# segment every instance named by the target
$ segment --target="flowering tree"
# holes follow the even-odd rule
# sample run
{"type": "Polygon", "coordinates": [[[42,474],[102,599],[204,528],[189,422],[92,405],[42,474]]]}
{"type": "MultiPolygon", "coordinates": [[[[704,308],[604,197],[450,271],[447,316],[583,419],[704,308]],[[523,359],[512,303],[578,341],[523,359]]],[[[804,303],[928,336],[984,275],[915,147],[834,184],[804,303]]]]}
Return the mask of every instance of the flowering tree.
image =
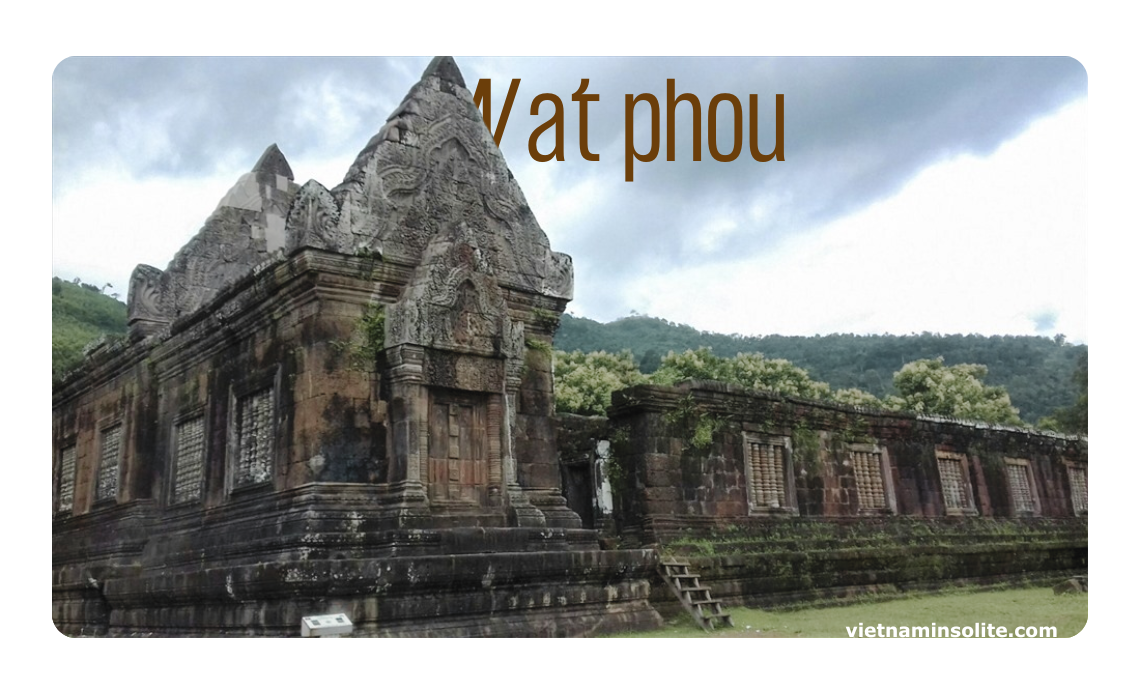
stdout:
{"type": "Polygon", "coordinates": [[[894,376],[894,385],[899,395],[887,397],[887,407],[920,413],[939,415],[1003,424],[1021,424],[1017,409],[1012,406],[1008,392],[1002,387],[987,386],[983,383],[987,370],[985,366],[974,364],[960,364],[947,367],[942,357],[934,359],[918,360],[904,365],[894,376]]]}
{"type": "Polygon", "coordinates": [[[831,391],[826,383],[812,380],[808,372],[783,359],[769,359],[758,353],[740,354],[732,358],[716,357],[709,348],[703,347],[697,350],[689,350],[680,354],[672,352],[662,359],[661,367],[649,377],[653,383],[668,385],[687,379],[713,380],[736,384],[750,389],[770,391],[785,395],[814,399],[827,399],[831,391]]]}
{"type": "Polygon", "coordinates": [[[571,352],[554,351],[553,365],[556,411],[588,415],[604,415],[610,403],[610,396],[613,391],[646,382],[646,377],[640,372],[631,352],[627,350],[617,354],[598,351],[585,354],[579,351],[571,352]]]}
{"type": "Polygon", "coordinates": [[[830,399],[840,404],[878,409],[888,409],[887,405],[881,400],[872,394],[856,388],[848,388],[837,391],[832,394],[830,399]]]}
{"type": "Polygon", "coordinates": [[[660,368],[648,377],[640,373],[631,352],[627,350],[617,354],[602,352],[554,352],[555,395],[557,411],[593,415],[604,415],[613,391],[643,383],[670,385],[689,379],[719,381],[783,395],[879,409],[897,410],[1014,425],[1022,424],[1005,388],[984,385],[987,367],[975,364],[945,365],[942,358],[919,360],[905,365],[894,375],[896,393],[882,400],[867,392],[852,388],[832,392],[826,383],[813,380],[807,371],[783,359],[769,359],[758,353],[738,354],[734,358],[717,357],[708,346],[680,353],[671,352],[661,360],[660,368]]]}

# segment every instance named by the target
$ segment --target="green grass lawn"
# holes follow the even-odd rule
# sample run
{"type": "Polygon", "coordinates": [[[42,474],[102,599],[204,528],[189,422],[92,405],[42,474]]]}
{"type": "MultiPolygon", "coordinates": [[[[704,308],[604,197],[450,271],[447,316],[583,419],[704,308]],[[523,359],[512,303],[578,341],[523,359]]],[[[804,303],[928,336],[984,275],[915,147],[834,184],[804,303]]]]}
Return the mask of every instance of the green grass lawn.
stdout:
{"type": "Polygon", "coordinates": [[[685,614],[674,619],[664,628],[655,631],[626,634],[621,636],[661,637],[848,637],[847,627],[866,626],[929,626],[933,623],[942,626],[973,627],[976,622],[1004,626],[1011,632],[1017,626],[1056,627],[1058,637],[1072,637],[1083,629],[1087,621],[1088,602],[1086,594],[1054,595],[1051,588],[1023,588],[1017,589],[982,591],[958,591],[933,595],[921,595],[878,602],[863,602],[844,606],[812,608],[784,611],[738,608],[727,608],[736,626],[709,633],[703,631],[685,614]]]}

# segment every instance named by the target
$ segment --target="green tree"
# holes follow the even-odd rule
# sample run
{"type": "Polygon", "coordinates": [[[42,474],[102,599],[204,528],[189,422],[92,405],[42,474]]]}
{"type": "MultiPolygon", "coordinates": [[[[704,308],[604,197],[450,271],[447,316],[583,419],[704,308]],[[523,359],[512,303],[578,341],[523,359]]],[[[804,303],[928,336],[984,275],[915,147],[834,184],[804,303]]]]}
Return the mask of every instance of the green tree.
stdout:
{"type": "Polygon", "coordinates": [[[783,359],[769,359],[758,353],[739,353],[733,358],[717,357],[708,346],[694,350],[688,350],[682,353],[671,352],[662,359],[661,367],[649,377],[656,384],[669,385],[688,379],[715,380],[739,385],[750,389],[770,391],[785,395],[813,399],[827,399],[830,395],[830,389],[826,383],[814,381],[806,371],[783,359]]]}
{"type": "Polygon", "coordinates": [[[639,360],[639,370],[644,374],[650,374],[657,370],[660,366],[662,356],[656,348],[649,348],[639,360]]]}
{"type": "Polygon", "coordinates": [[[701,347],[695,350],[690,349],[683,352],[670,351],[661,361],[661,365],[650,377],[651,382],[660,385],[672,385],[680,381],[691,379],[732,382],[732,371],[726,358],[716,356],[709,347],[701,347]]]}
{"type": "Polygon", "coordinates": [[[771,335],[749,336],[712,333],[652,317],[628,317],[605,324],[569,315],[564,316],[553,343],[556,349],[616,352],[630,348],[644,373],[650,374],[659,367],[658,355],[708,346],[716,356],[730,358],[737,354],[758,352],[770,359],[786,359],[809,372],[814,379],[826,382],[835,390],[856,388],[883,399],[893,392],[891,375],[907,362],[943,356],[947,364],[984,364],[987,368],[987,384],[1005,387],[1024,421],[1033,421],[1073,404],[1079,394],[1070,377],[1087,346],[1071,344],[1061,337],[916,334],[903,336],[838,334],[811,337],[771,335]]]}
{"type": "Polygon", "coordinates": [[[1012,406],[1008,392],[1002,387],[987,386],[983,383],[987,370],[985,366],[974,364],[945,365],[941,356],[936,359],[922,359],[905,364],[894,376],[894,384],[899,395],[887,397],[887,407],[925,414],[932,414],[1002,424],[1021,424],[1017,409],[1012,406]]]}
{"type": "Polygon", "coordinates": [[[729,360],[732,381],[751,389],[772,391],[784,395],[821,400],[828,399],[831,394],[827,383],[813,380],[807,371],[796,366],[786,359],[769,359],[758,353],[746,353],[729,360]]]}
{"type": "Polygon", "coordinates": [[[847,388],[836,391],[832,394],[831,399],[836,402],[841,404],[878,409],[887,409],[887,405],[881,400],[870,393],[856,388],[847,388]]]}
{"type": "Polygon", "coordinates": [[[53,380],[59,379],[68,371],[81,363],[85,346],[105,335],[116,337],[125,335],[127,331],[127,306],[111,297],[104,296],[97,286],[80,283],[79,278],[74,282],[67,282],[53,276],[52,285],[52,370],[53,380]]]}
{"type": "Polygon", "coordinates": [[[1081,357],[1071,379],[1078,390],[1078,395],[1073,405],[1055,410],[1050,416],[1043,417],[1038,423],[1038,427],[1066,433],[1083,434],[1088,434],[1088,359],[1086,351],[1081,357]]]}
{"type": "Polygon", "coordinates": [[[626,350],[616,354],[598,351],[586,354],[579,351],[569,352],[555,351],[553,357],[553,367],[556,411],[589,415],[604,415],[611,401],[611,392],[645,382],[646,378],[639,370],[631,352],[626,350]]]}

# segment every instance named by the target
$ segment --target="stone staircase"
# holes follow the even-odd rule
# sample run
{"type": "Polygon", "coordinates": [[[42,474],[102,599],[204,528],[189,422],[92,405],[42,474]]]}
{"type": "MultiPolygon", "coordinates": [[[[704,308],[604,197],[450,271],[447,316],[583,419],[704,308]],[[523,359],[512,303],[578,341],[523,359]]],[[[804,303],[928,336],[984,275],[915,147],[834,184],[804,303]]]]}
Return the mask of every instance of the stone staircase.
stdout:
{"type": "Polygon", "coordinates": [[[658,564],[658,572],[685,609],[702,629],[710,631],[718,627],[732,627],[733,623],[730,615],[724,611],[720,601],[712,598],[709,589],[700,585],[699,574],[691,572],[689,563],[682,560],[662,558],[658,564]]]}

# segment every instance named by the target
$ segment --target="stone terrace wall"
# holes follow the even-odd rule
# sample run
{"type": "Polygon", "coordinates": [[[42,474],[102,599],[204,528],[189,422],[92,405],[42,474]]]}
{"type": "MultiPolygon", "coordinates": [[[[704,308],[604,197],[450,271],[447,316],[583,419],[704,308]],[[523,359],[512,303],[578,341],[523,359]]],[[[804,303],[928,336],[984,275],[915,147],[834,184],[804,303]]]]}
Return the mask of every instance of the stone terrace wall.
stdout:
{"type": "MultiPolygon", "coordinates": [[[[730,604],[760,606],[826,602],[866,594],[887,594],[957,585],[1039,582],[1088,572],[1086,439],[898,413],[870,411],[755,392],[720,383],[690,381],[675,387],[640,386],[615,393],[609,419],[560,416],[560,461],[565,471],[585,459],[602,461],[600,474],[612,485],[613,509],[602,528],[628,547],[654,546],[661,554],[686,557],[716,596],[730,604]]],[[[657,584],[651,599],[666,617],[678,609],[666,586],[657,584]]]]}
{"type": "Polygon", "coordinates": [[[877,412],[759,393],[719,383],[692,381],[673,388],[640,386],[615,393],[611,416],[614,450],[610,476],[615,488],[615,521],[628,544],[644,545],[726,527],[758,527],[796,517],[870,520],[897,517],[1079,518],[1087,515],[1087,440],[1025,430],[897,413],[877,412]]]}
{"type": "MultiPolygon", "coordinates": [[[[664,543],[661,553],[686,557],[716,596],[728,603],[763,607],[836,601],[860,595],[886,595],[943,588],[947,586],[1039,583],[1088,573],[1087,520],[1071,518],[981,518],[977,517],[848,519],[799,518],[757,526],[731,528],[664,543]]],[[[652,597],[662,614],[669,614],[670,593],[659,586],[652,597]]]]}

